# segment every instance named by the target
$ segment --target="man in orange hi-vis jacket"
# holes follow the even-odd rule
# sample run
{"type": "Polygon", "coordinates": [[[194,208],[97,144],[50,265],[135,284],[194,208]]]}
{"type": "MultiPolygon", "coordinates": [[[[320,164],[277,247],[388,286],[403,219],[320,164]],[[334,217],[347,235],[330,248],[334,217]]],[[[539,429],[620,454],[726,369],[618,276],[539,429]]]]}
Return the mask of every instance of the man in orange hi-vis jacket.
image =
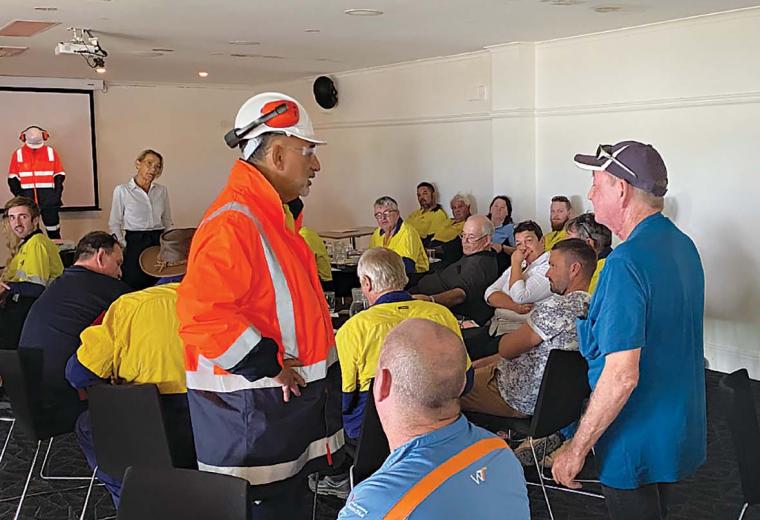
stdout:
{"type": "Polygon", "coordinates": [[[234,128],[224,137],[230,147],[240,147],[242,156],[234,166],[222,192],[206,211],[192,242],[187,272],[178,290],[177,312],[186,353],[187,387],[199,469],[242,477],[251,482],[252,518],[311,518],[306,475],[326,470],[343,456],[340,374],[330,316],[317,273],[314,255],[298,232],[298,225],[284,205],[298,197],[321,167],[315,153],[318,144],[308,114],[297,100],[276,92],[253,96],[239,109],[234,128]]]}

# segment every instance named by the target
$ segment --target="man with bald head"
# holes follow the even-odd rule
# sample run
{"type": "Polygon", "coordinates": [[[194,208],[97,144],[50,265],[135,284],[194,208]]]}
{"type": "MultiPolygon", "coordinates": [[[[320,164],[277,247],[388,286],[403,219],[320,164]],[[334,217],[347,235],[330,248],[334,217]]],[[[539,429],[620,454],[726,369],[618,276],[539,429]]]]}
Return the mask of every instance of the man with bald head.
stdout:
{"type": "Polygon", "coordinates": [[[464,255],[461,259],[440,271],[430,273],[422,278],[411,292],[416,293],[415,298],[431,301],[448,307],[455,314],[472,320],[482,326],[492,317],[494,310],[483,298],[485,291],[499,277],[497,256],[489,247],[494,230],[494,226],[488,218],[482,215],[473,215],[466,219],[460,238],[464,255]]]}
{"type": "Polygon", "coordinates": [[[489,432],[473,425],[460,413],[459,397],[465,384],[464,369],[467,358],[463,344],[456,334],[441,325],[422,319],[409,319],[397,326],[386,338],[378,363],[373,393],[378,414],[389,443],[391,453],[381,468],[353,490],[338,520],[393,518],[421,519],[426,518],[503,518],[505,511],[509,511],[511,519],[530,519],[527,491],[522,469],[506,443],[489,432]]]}

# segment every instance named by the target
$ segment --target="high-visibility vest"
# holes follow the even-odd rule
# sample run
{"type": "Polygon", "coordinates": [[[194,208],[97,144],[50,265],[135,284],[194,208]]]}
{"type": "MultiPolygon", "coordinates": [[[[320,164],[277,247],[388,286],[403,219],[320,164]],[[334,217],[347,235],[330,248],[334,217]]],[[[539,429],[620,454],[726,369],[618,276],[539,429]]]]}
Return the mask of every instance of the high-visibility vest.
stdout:
{"type": "Polygon", "coordinates": [[[12,155],[9,168],[9,179],[19,179],[21,189],[34,189],[36,198],[36,189],[51,189],[55,187],[54,176],[65,176],[59,155],[52,147],[45,145],[38,149],[33,149],[25,145],[17,149],[12,155]]]}
{"type": "Polygon", "coordinates": [[[206,212],[193,238],[186,274],[178,290],[177,310],[180,323],[180,334],[185,346],[186,378],[200,469],[246,477],[252,485],[263,485],[299,474],[307,461],[330,455],[343,446],[343,430],[325,419],[328,415],[340,421],[339,373],[335,372],[335,391],[323,391],[318,398],[322,403],[296,397],[284,404],[279,384],[268,376],[251,382],[242,375],[230,373],[265,337],[274,340],[278,349],[278,361],[296,357],[303,366],[296,369],[308,384],[304,392],[314,392],[328,377],[328,369],[338,361],[330,315],[317,273],[314,255],[300,235],[290,213],[288,218],[277,193],[262,174],[248,163],[239,160],[233,168],[227,185],[206,212]],[[326,401],[335,406],[334,413],[321,410],[326,401]],[[219,395],[219,399],[207,399],[209,391],[219,395]],[[256,429],[250,429],[251,420],[256,421],[256,429]],[[294,438],[292,428],[300,429],[294,438]],[[287,423],[295,419],[299,426],[287,423]]]}

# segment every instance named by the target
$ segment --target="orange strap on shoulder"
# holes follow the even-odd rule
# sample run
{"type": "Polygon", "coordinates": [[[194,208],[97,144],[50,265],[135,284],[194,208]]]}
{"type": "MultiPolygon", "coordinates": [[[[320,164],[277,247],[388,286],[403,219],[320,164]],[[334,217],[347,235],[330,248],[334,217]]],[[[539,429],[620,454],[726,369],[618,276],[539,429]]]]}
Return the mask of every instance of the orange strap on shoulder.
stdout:
{"type": "Polygon", "coordinates": [[[410,489],[403,496],[385,516],[385,520],[402,520],[407,518],[416,508],[422,502],[449,478],[479,459],[498,449],[508,448],[507,442],[497,437],[480,440],[450,458],[441,465],[429,473],[410,489]]]}

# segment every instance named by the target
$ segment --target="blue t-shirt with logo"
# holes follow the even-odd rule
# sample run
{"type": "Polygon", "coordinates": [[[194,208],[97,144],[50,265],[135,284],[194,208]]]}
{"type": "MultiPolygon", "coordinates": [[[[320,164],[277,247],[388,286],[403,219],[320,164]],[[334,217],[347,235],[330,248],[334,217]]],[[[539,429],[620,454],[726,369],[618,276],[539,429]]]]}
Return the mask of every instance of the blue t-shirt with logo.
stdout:
{"type": "MultiPolygon", "coordinates": [[[[491,433],[470,423],[462,416],[450,425],[418,437],[399,447],[392,452],[378,471],[355,487],[338,516],[338,520],[367,520],[384,518],[390,509],[419,481],[454,456],[482,439],[494,437],[491,433]]],[[[455,518],[492,519],[530,520],[527,490],[522,468],[511,450],[506,448],[495,450],[477,460],[459,472],[454,474],[422,501],[407,518],[412,519],[455,518]]]]}
{"type": "Polygon", "coordinates": [[[595,445],[601,483],[613,488],[632,489],[651,483],[678,481],[692,474],[706,460],[706,423],[703,345],[704,273],[695,243],[661,213],[655,213],[638,224],[628,238],[608,256],[590,307],[588,319],[577,321],[580,349],[589,364],[589,383],[594,389],[604,367],[606,354],[641,348],[638,384],[621,412],[595,445]]]}

